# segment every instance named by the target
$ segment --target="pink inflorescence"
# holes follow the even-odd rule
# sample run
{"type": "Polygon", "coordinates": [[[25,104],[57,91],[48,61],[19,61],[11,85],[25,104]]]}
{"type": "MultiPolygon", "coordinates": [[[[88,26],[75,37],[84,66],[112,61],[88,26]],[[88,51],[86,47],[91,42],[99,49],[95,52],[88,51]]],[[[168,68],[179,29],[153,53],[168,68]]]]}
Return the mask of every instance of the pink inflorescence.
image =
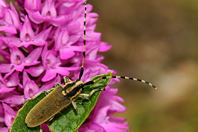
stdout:
{"type": "MultiPolygon", "coordinates": [[[[25,99],[30,98],[41,91],[51,89],[57,81],[60,83],[63,76],[68,76],[72,80],[76,80],[79,75],[79,71],[82,64],[83,40],[83,29],[84,11],[85,13],[84,4],[85,0],[47,0],[43,1],[39,0],[15,0],[18,9],[15,8],[12,3],[8,4],[3,0],[0,0],[0,48],[1,61],[0,68],[0,131],[5,132],[9,131],[17,112],[20,108],[22,103],[25,99]]],[[[84,124],[79,129],[79,131],[106,131],[110,132],[114,131],[118,132],[122,132],[128,129],[127,123],[123,123],[125,119],[113,117],[110,116],[116,112],[123,112],[127,109],[117,102],[123,102],[122,98],[115,96],[118,90],[119,89],[112,89],[108,86],[116,83],[112,80],[106,88],[106,91],[103,91],[94,109],[84,124]]],[[[89,3],[87,6],[86,29],[86,47],[85,70],[81,80],[84,82],[88,81],[93,77],[100,74],[105,74],[111,71],[115,74],[115,71],[107,69],[109,68],[100,62],[104,59],[104,57],[96,54],[99,52],[107,52],[111,47],[106,43],[101,41],[101,34],[94,31],[96,26],[95,22],[97,21],[98,14],[89,12],[93,9],[89,3]]]]}

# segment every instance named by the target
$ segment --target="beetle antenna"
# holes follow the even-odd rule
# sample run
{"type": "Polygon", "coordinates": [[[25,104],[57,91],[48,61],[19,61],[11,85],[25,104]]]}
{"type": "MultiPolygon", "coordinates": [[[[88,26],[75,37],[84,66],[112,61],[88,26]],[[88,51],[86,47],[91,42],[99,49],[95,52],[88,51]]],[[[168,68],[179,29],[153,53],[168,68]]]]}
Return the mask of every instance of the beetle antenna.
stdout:
{"type": "Polygon", "coordinates": [[[94,84],[96,82],[103,79],[112,78],[118,78],[121,79],[119,78],[130,80],[137,81],[147,84],[156,89],[158,88],[151,83],[144,80],[130,77],[122,76],[104,76],[106,77],[102,77],[92,81],[86,82],[84,85],[94,84]]]}
{"type": "Polygon", "coordinates": [[[84,5],[85,3],[85,7],[84,20],[84,36],[83,40],[84,48],[83,55],[83,59],[81,68],[79,76],[79,80],[80,80],[83,74],[84,70],[85,54],[86,40],[86,16],[87,12],[86,14],[87,10],[87,6],[85,1],[84,5]]]}

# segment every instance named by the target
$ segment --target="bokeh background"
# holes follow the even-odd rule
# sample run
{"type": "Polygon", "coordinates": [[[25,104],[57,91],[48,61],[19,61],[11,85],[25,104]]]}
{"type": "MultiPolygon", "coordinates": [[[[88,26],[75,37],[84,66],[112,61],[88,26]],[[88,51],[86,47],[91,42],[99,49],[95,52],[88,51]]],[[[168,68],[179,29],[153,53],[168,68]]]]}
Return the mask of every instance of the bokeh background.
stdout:
{"type": "Polygon", "coordinates": [[[127,118],[127,122],[128,122],[132,132],[198,132],[198,107],[197,103],[198,99],[198,80],[197,82],[198,74],[198,0],[90,0],[87,2],[93,4],[93,11],[98,13],[100,15],[97,24],[97,31],[102,33],[102,40],[109,43],[112,47],[111,50],[103,54],[105,57],[104,64],[117,71],[117,75],[123,75],[140,78],[151,82],[157,86],[159,90],[155,90],[148,86],[135,81],[122,80],[113,87],[119,88],[118,96],[122,97],[125,101],[123,105],[127,107],[127,111],[124,113],[114,115],[116,116],[127,118]]]}

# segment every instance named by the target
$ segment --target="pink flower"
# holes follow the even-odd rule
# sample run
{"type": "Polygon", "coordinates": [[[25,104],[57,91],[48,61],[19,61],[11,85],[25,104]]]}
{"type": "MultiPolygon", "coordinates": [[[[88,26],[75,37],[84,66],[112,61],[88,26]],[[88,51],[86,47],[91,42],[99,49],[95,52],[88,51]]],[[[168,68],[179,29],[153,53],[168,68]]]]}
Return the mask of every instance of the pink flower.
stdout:
{"type": "MultiPolygon", "coordinates": [[[[55,5],[53,1],[54,0],[46,0],[44,5],[41,10],[41,12],[37,11],[31,9],[30,11],[27,6],[26,11],[27,11],[30,18],[34,23],[39,24],[44,22],[49,23],[55,26],[59,26],[65,23],[66,23],[67,19],[67,16],[63,15],[58,16],[57,14],[57,10],[55,9],[55,5]]],[[[26,4],[27,3],[32,1],[26,0],[26,4]]],[[[40,5],[40,1],[39,3],[38,1],[37,6],[40,5]]]]}
{"type": "Polygon", "coordinates": [[[5,120],[5,123],[8,128],[9,130],[11,126],[13,121],[14,121],[15,115],[16,117],[17,112],[14,111],[11,107],[4,103],[3,102],[3,107],[4,111],[5,115],[4,113],[5,117],[4,116],[5,120]]]}
{"type": "Polygon", "coordinates": [[[0,67],[0,73],[8,73],[3,77],[6,78],[12,74],[15,70],[18,71],[22,72],[23,71],[25,66],[29,66],[39,64],[39,61],[37,61],[40,56],[42,48],[43,47],[36,48],[38,49],[32,50],[32,52],[26,57],[25,57],[22,51],[20,51],[17,47],[14,47],[10,48],[10,53],[11,51],[10,58],[11,63],[9,64],[1,64],[0,67]]]}
{"type": "MultiPolygon", "coordinates": [[[[81,46],[75,45],[74,44],[79,41],[82,35],[82,34],[79,33],[80,30],[76,33],[75,34],[70,32],[66,29],[65,29],[61,31],[60,30],[62,29],[58,28],[57,32],[56,30],[57,38],[55,43],[55,47],[60,53],[60,58],[63,59],[68,59],[74,56],[76,51],[79,52],[83,52],[83,48],[82,44],[81,46]]],[[[79,27],[80,28],[78,24],[76,23],[77,24],[72,26],[77,27],[79,27]]],[[[75,31],[74,29],[73,31],[75,31]]],[[[82,32],[82,29],[81,30],[82,32]]]]}
{"type": "Polygon", "coordinates": [[[47,29],[42,31],[38,34],[35,35],[33,30],[32,29],[29,19],[27,17],[26,15],[24,23],[21,29],[20,36],[20,38],[17,38],[17,37],[13,39],[12,37],[10,44],[9,42],[9,46],[12,47],[19,47],[24,46],[26,48],[30,46],[31,45],[40,46],[44,46],[46,42],[45,42],[48,36],[51,29],[51,27],[47,29]]]}
{"type": "MultiPolygon", "coordinates": [[[[30,98],[41,91],[51,89],[57,81],[60,83],[64,76],[69,76],[71,80],[75,80],[79,78],[79,73],[83,58],[82,54],[83,50],[84,32],[84,15],[85,9],[83,4],[86,0],[58,0],[60,1],[48,0],[44,1],[38,0],[15,0],[20,13],[16,10],[12,3],[8,6],[5,1],[1,0],[0,3],[0,30],[5,33],[0,35],[0,54],[2,58],[0,65],[0,127],[0,131],[5,132],[9,131],[13,121],[21,105],[20,105],[25,99],[30,98]]],[[[129,129],[127,123],[123,123],[126,119],[112,117],[112,114],[116,112],[119,113],[123,112],[127,109],[118,102],[123,102],[123,99],[115,95],[118,91],[118,89],[112,89],[108,86],[113,84],[119,79],[112,79],[105,91],[103,91],[98,101],[96,106],[88,118],[79,129],[79,131],[115,131],[122,132],[129,129]]],[[[115,71],[108,69],[109,68],[100,62],[105,58],[102,56],[98,55],[98,52],[107,52],[111,47],[106,43],[101,41],[101,33],[94,32],[96,25],[98,14],[92,12],[91,14],[92,6],[88,4],[87,6],[86,29],[86,53],[84,69],[84,73],[81,81],[86,82],[96,75],[105,74],[111,71],[115,74],[115,71]]]]}
{"type": "Polygon", "coordinates": [[[25,5],[24,3],[25,8],[31,10],[36,11],[40,11],[42,6],[41,1],[42,0],[25,0],[25,5]]]}
{"type": "Polygon", "coordinates": [[[43,51],[42,59],[43,61],[43,66],[45,70],[46,68],[46,72],[43,78],[42,79],[43,82],[49,81],[50,80],[54,78],[55,78],[56,74],[58,73],[62,75],[67,76],[69,75],[69,70],[79,70],[79,68],[77,67],[62,67],[58,66],[62,64],[61,63],[60,58],[56,56],[56,51],[52,50],[49,50],[47,51],[46,47],[43,51]]]}
{"type": "Polygon", "coordinates": [[[26,72],[23,72],[23,81],[24,91],[24,95],[25,99],[30,98],[31,98],[35,95],[40,91],[38,86],[34,81],[30,79],[26,72]]]}
{"type": "Polygon", "coordinates": [[[111,117],[112,114],[116,112],[121,113],[119,112],[123,112],[127,109],[116,101],[124,102],[123,101],[123,99],[117,96],[113,96],[118,92],[118,89],[109,89],[111,88],[107,86],[105,90],[105,91],[102,92],[96,105],[94,109],[89,116],[87,120],[88,122],[85,121],[85,122],[79,129],[80,132],[87,131],[93,131],[95,130],[103,132],[103,131],[112,132],[110,131],[119,132],[124,132],[129,129],[129,128],[126,123],[122,124],[124,123],[122,122],[126,120],[122,118],[111,117]]]}
{"type": "MultiPolygon", "coordinates": [[[[1,19],[3,20],[1,22],[0,20],[0,24],[3,26],[0,26],[0,31],[3,31],[10,34],[16,34],[20,27],[20,23],[18,14],[12,3],[10,5],[11,9],[7,8],[2,8],[2,11],[4,15],[3,15],[1,19]]],[[[5,2],[1,2],[0,4],[2,4],[1,7],[5,7],[5,5],[6,7],[5,2]]]]}

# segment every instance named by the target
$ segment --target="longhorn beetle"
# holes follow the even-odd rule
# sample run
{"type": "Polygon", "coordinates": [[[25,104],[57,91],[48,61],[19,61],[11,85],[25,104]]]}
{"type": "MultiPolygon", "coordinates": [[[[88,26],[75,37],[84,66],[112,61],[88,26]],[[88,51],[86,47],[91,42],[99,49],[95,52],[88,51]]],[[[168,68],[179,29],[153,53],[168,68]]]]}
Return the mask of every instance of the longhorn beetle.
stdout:
{"type": "MultiPolygon", "coordinates": [[[[95,92],[103,90],[104,89],[96,89],[92,90],[89,94],[82,94],[81,92],[84,88],[84,86],[92,84],[102,79],[113,78],[117,78],[128,79],[145,83],[156,89],[158,88],[154,86],[154,85],[150,83],[140,79],[130,77],[120,76],[107,76],[83,83],[81,80],[84,70],[85,56],[86,36],[86,12],[87,10],[86,3],[85,1],[85,5],[84,24],[84,38],[83,45],[84,43],[83,59],[79,77],[76,81],[71,81],[68,77],[64,77],[64,85],[62,85],[57,82],[55,84],[55,88],[50,94],[46,91],[44,91],[46,95],[42,100],[33,107],[27,115],[25,121],[28,127],[34,127],[38,126],[51,119],[64,108],[71,104],[72,104],[75,110],[77,110],[76,102],[72,100],[77,97],[86,98],[92,96],[95,92]],[[52,106],[53,103],[53,108],[52,106]]],[[[35,99],[39,95],[41,94],[37,94],[31,99],[35,99]]]]}

